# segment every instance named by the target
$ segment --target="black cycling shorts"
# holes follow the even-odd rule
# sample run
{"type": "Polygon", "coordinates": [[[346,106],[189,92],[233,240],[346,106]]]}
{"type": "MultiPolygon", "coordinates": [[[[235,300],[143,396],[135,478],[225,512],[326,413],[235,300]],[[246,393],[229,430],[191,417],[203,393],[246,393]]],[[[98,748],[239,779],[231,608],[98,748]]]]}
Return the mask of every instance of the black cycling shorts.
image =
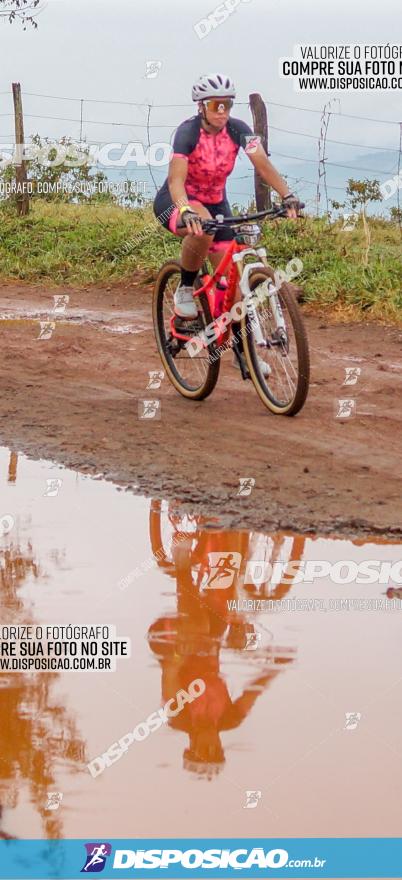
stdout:
{"type": "MultiPolygon", "coordinates": [[[[176,228],[176,224],[179,218],[179,213],[178,209],[172,201],[168,187],[165,184],[158,192],[154,200],[153,207],[154,213],[156,217],[163,226],[173,234],[177,234],[176,228]]],[[[233,216],[226,197],[221,202],[213,204],[208,204],[194,197],[189,197],[189,205],[194,201],[200,202],[208,210],[212,217],[216,217],[219,213],[225,216],[233,216]]],[[[214,235],[214,243],[232,241],[234,237],[234,233],[231,229],[227,227],[217,231],[214,235]]]]}

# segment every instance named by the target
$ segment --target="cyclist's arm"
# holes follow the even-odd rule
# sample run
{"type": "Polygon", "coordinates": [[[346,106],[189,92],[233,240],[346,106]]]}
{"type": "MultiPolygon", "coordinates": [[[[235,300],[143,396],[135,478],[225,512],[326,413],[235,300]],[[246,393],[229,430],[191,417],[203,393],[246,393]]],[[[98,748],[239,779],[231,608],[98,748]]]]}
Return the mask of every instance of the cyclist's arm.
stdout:
{"type": "Polygon", "coordinates": [[[173,156],[170,160],[168,178],[168,185],[171,196],[174,203],[179,206],[187,204],[188,198],[185,187],[185,182],[187,177],[188,163],[187,159],[185,158],[173,156]]]}
{"type": "MultiPolygon", "coordinates": [[[[268,158],[262,144],[259,144],[254,153],[248,153],[248,157],[252,163],[255,169],[264,182],[274,189],[283,198],[290,193],[289,187],[286,182],[276,170],[268,158]]],[[[288,211],[288,217],[297,218],[297,211],[293,208],[288,211]]]]}
{"type": "MultiPolygon", "coordinates": [[[[183,157],[173,156],[170,162],[168,177],[168,185],[171,197],[175,205],[179,208],[188,204],[188,198],[185,187],[185,183],[187,176],[188,163],[186,158],[183,157]]],[[[200,223],[191,219],[187,220],[185,215],[186,226],[189,232],[194,232],[197,234],[202,234],[202,229],[200,223]]]]}

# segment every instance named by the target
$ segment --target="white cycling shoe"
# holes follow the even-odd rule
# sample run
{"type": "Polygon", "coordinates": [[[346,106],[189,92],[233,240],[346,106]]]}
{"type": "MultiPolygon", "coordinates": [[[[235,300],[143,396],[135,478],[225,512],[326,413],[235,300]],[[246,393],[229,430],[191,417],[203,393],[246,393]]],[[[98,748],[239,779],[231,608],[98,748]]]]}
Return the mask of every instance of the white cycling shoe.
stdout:
{"type": "MultiPolygon", "coordinates": [[[[262,374],[266,379],[270,375],[272,371],[270,367],[262,358],[258,357],[258,364],[262,374]]],[[[250,377],[249,372],[246,360],[244,353],[240,353],[240,357],[245,371],[248,379],[250,377]]],[[[233,352],[233,358],[232,365],[240,370],[240,365],[238,359],[233,352]]]]}
{"type": "Polygon", "coordinates": [[[198,313],[195,301],[193,296],[194,290],[193,286],[187,286],[179,284],[174,294],[174,306],[176,315],[184,319],[193,319],[197,318],[198,313]]]}

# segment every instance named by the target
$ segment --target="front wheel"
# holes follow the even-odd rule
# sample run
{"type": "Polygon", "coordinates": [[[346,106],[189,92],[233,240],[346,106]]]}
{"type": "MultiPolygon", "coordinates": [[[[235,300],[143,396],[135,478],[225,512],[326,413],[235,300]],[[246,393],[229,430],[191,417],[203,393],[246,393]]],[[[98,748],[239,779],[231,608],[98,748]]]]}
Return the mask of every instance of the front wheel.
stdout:
{"type": "Polygon", "coordinates": [[[266,407],[274,413],[292,416],[298,413],[304,405],[308,393],[310,368],[309,353],[307,337],[302,316],[291,287],[285,282],[276,292],[273,280],[273,273],[268,269],[257,269],[250,274],[249,284],[252,295],[249,306],[241,320],[244,352],[253,383],[260,398],[266,407]]]}
{"type": "MultiPolygon", "coordinates": [[[[173,259],[163,265],[156,280],[153,297],[153,318],[155,335],[160,356],[168,377],[174,386],[183,396],[195,400],[205,399],[212,391],[217,383],[220,366],[220,357],[213,342],[193,357],[191,357],[183,342],[171,334],[171,320],[174,315],[174,293],[180,281],[180,264],[173,259]]],[[[183,321],[180,329],[183,334],[197,336],[213,321],[206,294],[201,294],[202,308],[196,321],[183,321]]]]}

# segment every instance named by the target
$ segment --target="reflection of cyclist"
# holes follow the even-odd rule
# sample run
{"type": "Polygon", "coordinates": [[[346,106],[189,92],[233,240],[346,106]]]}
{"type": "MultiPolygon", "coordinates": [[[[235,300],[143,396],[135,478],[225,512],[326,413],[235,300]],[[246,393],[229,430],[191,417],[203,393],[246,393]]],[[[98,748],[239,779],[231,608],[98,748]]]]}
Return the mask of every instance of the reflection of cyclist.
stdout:
{"type": "MultiPolygon", "coordinates": [[[[181,541],[173,550],[177,588],[177,615],[158,619],[150,628],[148,635],[150,647],[158,657],[162,671],[162,696],[165,703],[181,689],[187,690],[193,679],[201,678],[206,684],[204,693],[191,703],[186,704],[179,715],[169,720],[169,725],[176,730],[185,731],[189,737],[189,745],[184,752],[184,768],[209,778],[223,768],[225,758],[220,736],[222,732],[237,728],[249,713],[258,697],[278,673],[281,665],[260,671],[244,689],[239,697],[233,701],[226,683],[220,672],[220,652],[222,647],[240,649],[245,647],[248,633],[254,633],[254,626],[246,621],[244,615],[228,612],[228,598],[235,596],[238,571],[235,569],[234,584],[228,589],[211,589],[209,580],[207,589],[201,593],[198,583],[194,583],[191,566],[194,561],[191,552],[191,542],[181,541]]],[[[203,547],[204,554],[212,551],[221,553],[223,559],[228,560],[234,551],[244,553],[248,542],[247,532],[213,532],[208,535],[203,547]]]]}
{"type": "Polygon", "coordinates": [[[214,268],[218,266],[228,242],[233,239],[234,232],[227,228],[220,230],[213,236],[203,233],[199,218],[206,219],[222,214],[230,217],[231,211],[226,194],[226,179],[233,169],[239,150],[242,146],[257,172],[264,182],[275,189],[283,199],[290,217],[296,217],[299,202],[270,162],[262,145],[245,122],[236,118],[230,118],[230,113],[236,93],[234,84],[230,77],[219,73],[202,75],[192,87],[192,100],[198,104],[198,114],[183,122],[176,131],[168,177],[157,194],[154,203],[154,212],[163,225],[174,234],[184,237],[181,259],[181,281],[175,293],[174,300],[176,314],[185,319],[196,319],[197,311],[193,295],[193,284],[204,259],[208,253],[214,268]],[[176,228],[179,217],[185,224],[184,229],[176,228]]]}
{"type": "MultiPolygon", "coordinates": [[[[292,539],[291,547],[286,556],[286,561],[281,560],[284,567],[282,572],[280,581],[273,587],[270,578],[257,586],[253,581],[244,584],[244,589],[249,596],[268,596],[272,600],[280,600],[284,598],[291,589],[293,584],[294,568],[294,564],[302,560],[306,540],[305,536],[299,535],[295,535],[292,539]]],[[[280,557],[284,550],[284,546],[287,538],[286,534],[278,534],[273,537],[273,546],[269,560],[269,564],[274,567],[276,563],[281,562],[280,557]]]]}

